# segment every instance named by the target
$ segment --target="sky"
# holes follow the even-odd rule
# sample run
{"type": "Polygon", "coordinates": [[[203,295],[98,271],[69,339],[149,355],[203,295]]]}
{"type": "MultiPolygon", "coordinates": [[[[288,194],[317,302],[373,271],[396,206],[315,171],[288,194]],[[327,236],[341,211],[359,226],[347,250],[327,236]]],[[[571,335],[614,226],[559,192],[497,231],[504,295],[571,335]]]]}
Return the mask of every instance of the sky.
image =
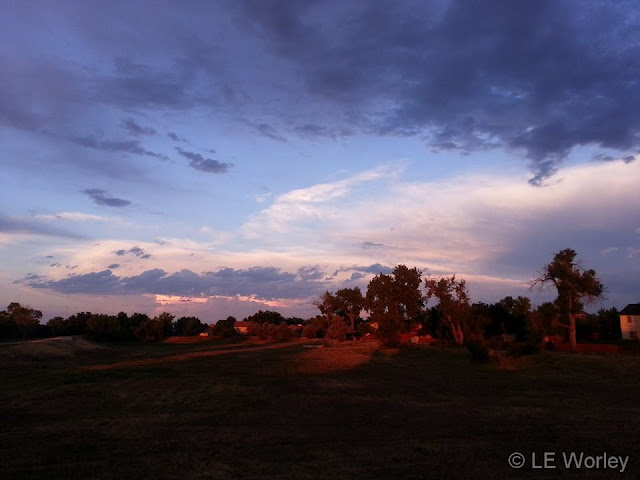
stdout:
{"type": "Polygon", "coordinates": [[[372,277],[401,264],[421,269],[425,276],[455,275],[467,281],[472,301],[494,302],[508,295],[527,295],[535,304],[554,298],[554,292],[530,290],[530,282],[560,249],[574,248],[585,267],[595,269],[608,292],[594,309],[640,302],[640,5],[634,1],[527,0],[508,2],[437,0],[427,2],[271,0],[239,1],[0,1],[0,263],[0,309],[14,300],[43,311],[45,320],[82,311],[196,315],[208,323],[230,315],[240,318],[265,309],[303,318],[317,314],[313,302],[325,291],[358,286],[364,290],[372,277]]]}

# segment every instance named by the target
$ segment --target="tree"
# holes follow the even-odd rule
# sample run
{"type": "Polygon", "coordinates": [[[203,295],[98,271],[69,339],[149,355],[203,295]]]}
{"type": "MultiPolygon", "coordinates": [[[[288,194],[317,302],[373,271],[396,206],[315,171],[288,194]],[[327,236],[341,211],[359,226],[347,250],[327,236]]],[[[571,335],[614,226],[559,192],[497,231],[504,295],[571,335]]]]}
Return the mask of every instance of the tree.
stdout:
{"type": "Polygon", "coordinates": [[[215,336],[219,336],[224,338],[228,338],[233,337],[239,335],[235,328],[236,318],[232,316],[228,316],[226,319],[222,319],[217,321],[212,330],[212,334],[215,336]]]}
{"type": "Polygon", "coordinates": [[[326,332],[326,338],[342,341],[346,339],[348,333],[348,329],[343,318],[339,316],[334,316],[332,319],[326,332]]]}
{"type": "Polygon", "coordinates": [[[538,342],[542,341],[546,336],[556,333],[556,327],[558,323],[558,309],[554,302],[545,302],[537,307],[536,310],[531,313],[528,328],[530,336],[530,340],[538,342]]]}
{"type": "Polygon", "coordinates": [[[398,334],[402,329],[406,321],[412,320],[420,314],[424,301],[420,289],[422,272],[415,267],[410,269],[404,265],[397,265],[391,275],[381,274],[374,277],[369,283],[366,296],[366,306],[370,313],[371,320],[379,324],[378,333],[385,344],[392,344],[397,342],[398,334]]]}
{"type": "Polygon", "coordinates": [[[171,336],[174,332],[173,327],[173,323],[175,316],[167,312],[164,312],[159,315],[153,318],[160,324],[161,338],[165,338],[171,336]]]}
{"type": "Polygon", "coordinates": [[[7,308],[7,312],[12,322],[22,334],[23,337],[26,337],[30,329],[39,325],[39,322],[42,317],[42,312],[38,310],[35,310],[27,306],[21,306],[19,302],[11,302],[7,308]]]}
{"type": "Polygon", "coordinates": [[[468,322],[470,311],[469,297],[465,280],[456,281],[455,274],[451,277],[442,277],[439,279],[426,279],[427,294],[427,298],[436,297],[439,301],[438,308],[442,321],[448,329],[455,343],[461,346],[464,342],[465,330],[469,330],[468,322]]]}
{"type": "Polygon", "coordinates": [[[345,316],[349,320],[350,324],[351,330],[355,332],[355,323],[365,305],[365,300],[359,287],[355,287],[353,288],[344,288],[337,291],[334,298],[335,305],[338,313],[345,316]]]}
{"type": "Polygon", "coordinates": [[[545,266],[540,274],[532,282],[532,286],[541,289],[550,284],[556,288],[558,296],[555,302],[562,317],[567,318],[568,323],[557,323],[561,326],[569,330],[570,348],[572,352],[577,352],[576,329],[576,314],[581,312],[585,303],[592,303],[603,295],[604,288],[593,269],[584,270],[576,259],[577,253],[572,249],[565,249],[555,254],[553,261],[545,266]]]}
{"type": "Polygon", "coordinates": [[[250,322],[254,322],[260,324],[270,323],[278,326],[281,322],[286,320],[283,315],[278,312],[274,311],[264,311],[260,310],[252,315],[245,318],[243,321],[250,322]]]}
{"type": "Polygon", "coordinates": [[[67,324],[64,318],[60,316],[57,316],[52,318],[48,321],[46,325],[51,328],[51,336],[61,335],[65,335],[67,331],[67,324]]]}
{"type": "Polygon", "coordinates": [[[335,314],[338,307],[336,297],[331,292],[327,291],[318,299],[314,303],[314,304],[326,318],[328,324],[330,323],[334,314],[335,314]]]}
{"type": "MultiPolygon", "coordinates": [[[[176,335],[181,336],[193,336],[197,335],[206,330],[206,326],[202,323],[198,317],[185,317],[183,316],[174,322],[173,326],[175,331],[176,335]]],[[[228,318],[233,318],[234,324],[236,318],[230,317],[228,318]]]]}
{"type": "Polygon", "coordinates": [[[329,325],[325,318],[319,315],[315,317],[308,320],[303,328],[302,332],[302,336],[309,338],[323,338],[329,325]]]}

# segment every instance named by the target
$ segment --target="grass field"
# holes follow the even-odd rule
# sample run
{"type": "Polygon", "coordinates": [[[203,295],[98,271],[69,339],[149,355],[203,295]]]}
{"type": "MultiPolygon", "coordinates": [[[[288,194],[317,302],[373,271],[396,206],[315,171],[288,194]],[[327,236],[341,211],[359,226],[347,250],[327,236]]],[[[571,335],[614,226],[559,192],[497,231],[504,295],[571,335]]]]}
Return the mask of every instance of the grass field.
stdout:
{"type": "Polygon", "coordinates": [[[640,478],[640,356],[575,355],[547,352],[498,364],[481,365],[470,363],[466,350],[434,347],[382,349],[374,343],[345,344],[313,349],[303,347],[303,342],[277,343],[244,342],[142,345],[98,345],[81,340],[32,343],[0,346],[0,477],[4,479],[237,479],[270,478],[295,479],[544,478],[640,478]],[[560,452],[630,456],[624,474],[615,469],[565,469],[560,452]],[[556,452],[555,470],[531,469],[530,461],[533,451],[540,457],[545,452],[556,452]],[[521,470],[510,469],[506,459],[515,450],[524,454],[528,464],[521,470]]]}

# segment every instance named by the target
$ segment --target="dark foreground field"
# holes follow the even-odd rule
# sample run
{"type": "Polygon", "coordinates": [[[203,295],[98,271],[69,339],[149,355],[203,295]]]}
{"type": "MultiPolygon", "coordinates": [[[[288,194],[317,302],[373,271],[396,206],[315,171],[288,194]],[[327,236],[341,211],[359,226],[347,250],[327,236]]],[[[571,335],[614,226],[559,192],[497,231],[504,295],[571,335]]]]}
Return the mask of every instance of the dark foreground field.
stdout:
{"type": "Polygon", "coordinates": [[[266,478],[298,479],[537,478],[640,478],[640,358],[632,356],[573,355],[552,352],[518,359],[499,365],[473,365],[464,350],[433,347],[384,350],[373,344],[342,345],[319,349],[304,348],[302,343],[257,344],[248,342],[220,344],[108,346],[100,349],[81,339],[68,342],[0,346],[0,478],[10,479],[90,478],[99,479],[199,479],[266,478]],[[630,456],[624,473],[618,468],[565,468],[562,453],[574,452],[592,456],[630,456]],[[543,452],[554,452],[556,469],[531,469],[532,453],[541,465],[543,452]],[[507,460],[512,451],[524,453],[526,462],[524,469],[510,469],[507,460]]]}

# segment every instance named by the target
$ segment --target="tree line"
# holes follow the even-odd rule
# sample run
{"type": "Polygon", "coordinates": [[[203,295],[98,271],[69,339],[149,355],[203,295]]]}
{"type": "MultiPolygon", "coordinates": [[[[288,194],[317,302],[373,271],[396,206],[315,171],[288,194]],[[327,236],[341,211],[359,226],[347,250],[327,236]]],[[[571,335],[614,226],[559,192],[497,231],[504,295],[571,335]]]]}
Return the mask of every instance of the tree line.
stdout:
{"type": "Polygon", "coordinates": [[[397,265],[391,274],[378,274],[369,282],[365,295],[357,287],[325,292],[315,304],[323,315],[327,336],[330,329],[339,330],[346,328],[348,336],[363,331],[377,325],[377,334],[385,344],[396,344],[401,333],[427,334],[460,345],[471,339],[475,341],[498,337],[508,337],[518,341],[540,344],[544,337],[561,334],[567,337],[574,352],[578,336],[585,340],[597,339],[615,341],[621,338],[618,311],[614,309],[602,309],[595,315],[584,315],[583,306],[600,298],[605,290],[593,269],[583,269],[574,250],[566,249],[557,253],[554,257],[531,282],[531,286],[541,288],[551,284],[557,291],[556,301],[544,303],[533,310],[530,298],[521,296],[515,298],[508,296],[494,304],[471,303],[466,282],[455,275],[436,278],[424,278],[420,269],[397,265]],[[362,311],[368,311],[368,319],[365,323],[360,317],[362,311]],[[431,300],[436,304],[429,307],[431,300]]]}
{"type": "MultiPolygon", "coordinates": [[[[327,338],[341,340],[374,334],[388,345],[398,343],[401,334],[429,335],[440,340],[460,345],[474,341],[507,337],[516,341],[540,344],[545,336],[562,335],[568,338],[574,350],[578,338],[584,340],[618,341],[621,337],[618,312],[615,308],[599,310],[596,315],[583,315],[583,305],[600,297],[604,290],[594,270],[584,270],[576,259],[576,252],[568,248],[557,253],[532,282],[532,286],[552,285],[557,290],[557,298],[534,309],[529,298],[508,296],[493,304],[471,303],[466,282],[455,275],[436,278],[424,277],[419,268],[397,265],[390,274],[377,274],[369,283],[364,294],[359,287],[327,291],[314,303],[321,314],[306,320],[296,317],[286,318],[278,312],[262,310],[244,319],[250,326],[249,335],[281,340],[300,335],[310,338],[327,338]]],[[[234,316],[219,320],[210,327],[196,317],[177,317],[166,312],[151,318],[143,313],[109,315],[80,312],[67,318],[55,317],[42,326],[40,311],[13,302],[0,315],[0,338],[60,335],[86,335],[97,340],[122,341],[158,341],[170,335],[197,335],[206,331],[216,336],[227,337],[237,335],[234,316]]]]}

